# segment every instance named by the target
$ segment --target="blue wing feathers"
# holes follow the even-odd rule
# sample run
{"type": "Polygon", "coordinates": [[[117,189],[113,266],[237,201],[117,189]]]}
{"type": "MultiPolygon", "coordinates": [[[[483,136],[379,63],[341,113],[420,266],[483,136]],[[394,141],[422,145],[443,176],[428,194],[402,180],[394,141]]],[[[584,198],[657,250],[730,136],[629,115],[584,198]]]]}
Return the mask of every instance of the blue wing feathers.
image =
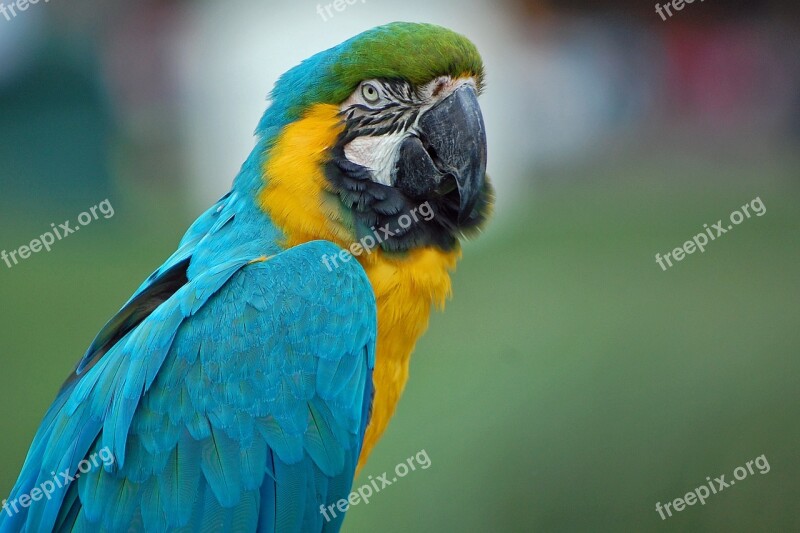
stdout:
{"type": "MultiPolygon", "coordinates": [[[[335,502],[349,493],[371,406],[376,324],[374,295],[362,269],[354,261],[331,273],[322,265],[321,256],[339,253],[335,245],[319,241],[293,248],[262,261],[262,254],[235,253],[197,273],[193,260],[185,283],[124,334],[108,330],[87,355],[92,360],[83,373],[64,386],[38,432],[11,498],[17,498],[65,468],[74,474],[80,461],[108,446],[116,462],[90,470],[77,481],[9,519],[0,519],[0,531],[91,530],[195,531],[224,527],[234,531],[338,531],[342,516],[325,523],[318,506],[335,502]]],[[[187,257],[181,249],[195,247],[214,232],[237,222],[226,210],[215,206],[189,231],[180,250],[136,292],[144,301],[150,287],[158,287],[159,277],[187,257]]],[[[115,327],[124,328],[130,323],[118,320],[115,327]]]]}

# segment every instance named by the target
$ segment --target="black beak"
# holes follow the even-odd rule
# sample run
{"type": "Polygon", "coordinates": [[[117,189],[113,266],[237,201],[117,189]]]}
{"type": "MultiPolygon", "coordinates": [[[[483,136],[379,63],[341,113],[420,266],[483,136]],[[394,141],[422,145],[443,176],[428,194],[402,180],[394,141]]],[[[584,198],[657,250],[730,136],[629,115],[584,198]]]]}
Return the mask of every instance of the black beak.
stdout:
{"type": "Polygon", "coordinates": [[[485,126],[476,91],[471,85],[464,85],[423,115],[419,123],[418,134],[407,139],[402,144],[396,168],[395,185],[412,198],[441,198],[456,205],[458,223],[469,219],[484,190],[487,159],[487,152],[485,126]]]}

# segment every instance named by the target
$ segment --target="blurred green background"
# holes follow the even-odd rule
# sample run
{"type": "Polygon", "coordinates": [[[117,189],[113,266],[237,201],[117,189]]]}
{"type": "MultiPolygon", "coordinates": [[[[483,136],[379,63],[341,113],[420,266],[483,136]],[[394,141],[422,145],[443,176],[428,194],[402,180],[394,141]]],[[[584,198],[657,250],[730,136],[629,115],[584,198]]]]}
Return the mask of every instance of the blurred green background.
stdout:
{"type": "MultiPolygon", "coordinates": [[[[508,2],[509,13],[537,20],[522,48],[530,51],[532,73],[544,67],[532,60],[538,50],[591,49],[552,33],[570,27],[625,30],[619,49],[646,33],[657,44],[648,57],[674,57],[671,31],[697,38],[699,25],[719,37],[706,48],[737,41],[739,59],[777,29],[795,37],[785,48],[789,63],[758,63],[741,92],[705,79],[702,69],[679,84],[677,70],[638,71],[627,55],[608,53],[631,71],[606,88],[611,97],[626,89],[625,99],[589,99],[600,115],[574,112],[580,100],[552,100],[540,86],[520,122],[502,122],[487,110],[487,121],[506,142],[492,152],[500,199],[496,220],[477,242],[469,244],[454,279],[454,299],[432,321],[413,358],[410,380],[396,417],[354,486],[383,474],[424,448],[433,466],[410,474],[349,511],[344,531],[799,531],[800,484],[798,376],[800,372],[800,246],[800,157],[795,86],[797,32],[778,23],[780,10],[753,23],[762,33],[736,41],[730,18],[715,24],[697,3],[670,30],[632,16],[621,24],[607,22],[623,12],[610,8],[562,13],[545,2],[508,2]],[[765,216],[752,218],[664,273],[654,260],[758,196],[767,208],[765,216]],[[654,509],[723,474],[730,480],[734,469],[763,454],[771,467],[663,521],[654,509]],[[769,93],[765,73],[785,72],[788,85],[769,93]],[[632,81],[643,78],[665,82],[633,88],[632,81]]],[[[159,91],[153,90],[148,65],[130,65],[131,87],[109,73],[123,69],[114,59],[112,31],[92,23],[96,13],[52,6],[67,18],[59,34],[45,15],[37,32],[43,48],[0,87],[0,131],[7,133],[0,151],[0,249],[12,250],[108,197],[117,212],[9,270],[0,262],[0,403],[4,432],[0,444],[0,494],[8,495],[46,407],[97,331],[150,273],[169,255],[208,197],[227,187],[236,168],[212,185],[194,181],[194,167],[181,154],[195,154],[179,111],[189,88],[154,69],[159,91]]],[[[184,20],[185,14],[159,2],[144,2],[135,35],[158,36],[164,20],[184,20]]],[[[325,31],[346,31],[373,16],[401,18],[377,3],[355,6],[338,30],[329,21],[325,31]]],[[[490,89],[504,98],[507,119],[524,92],[490,76],[490,89]]],[[[610,66],[596,59],[572,65],[590,87],[610,66]]],[[[309,3],[298,23],[303,31],[320,31],[309,3]]],[[[544,88],[555,93],[570,90],[555,70],[544,70],[560,80],[544,88]]],[[[161,57],[158,46],[147,57],[161,57]]]]}

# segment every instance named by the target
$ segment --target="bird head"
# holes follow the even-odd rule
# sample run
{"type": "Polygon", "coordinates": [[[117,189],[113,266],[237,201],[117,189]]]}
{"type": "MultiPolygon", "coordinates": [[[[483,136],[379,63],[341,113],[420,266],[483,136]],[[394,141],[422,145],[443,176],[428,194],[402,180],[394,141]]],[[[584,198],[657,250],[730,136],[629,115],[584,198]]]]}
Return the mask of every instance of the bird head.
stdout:
{"type": "Polygon", "coordinates": [[[429,24],[395,23],[369,30],[329,50],[317,54],[281,76],[271,95],[272,103],[259,125],[263,185],[259,202],[286,234],[289,246],[312,239],[329,239],[345,247],[369,239],[385,253],[400,255],[419,248],[436,248],[447,252],[458,249],[460,239],[479,229],[490,214],[493,192],[486,174],[487,155],[485,126],[478,99],[483,87],[484,66],[475,46],[464,37],[448,29],[429,24]]]}

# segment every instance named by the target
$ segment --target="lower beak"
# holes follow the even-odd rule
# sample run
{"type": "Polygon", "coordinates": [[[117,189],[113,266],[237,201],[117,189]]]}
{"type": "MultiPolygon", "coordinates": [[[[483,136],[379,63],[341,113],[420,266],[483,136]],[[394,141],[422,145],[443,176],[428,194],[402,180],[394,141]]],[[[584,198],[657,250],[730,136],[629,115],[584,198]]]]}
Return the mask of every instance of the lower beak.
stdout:
{"type": "Polygon", "coordinates": [[[474,210],[484,190],[487,159],[487,151],[485,126],[476,91],[471,85],[463,85],[445,99],[423,115],[419,123],[418,134],[405,140],[401,148],[395,176],[395,185],[412,197],[418,198],[435,196],[448,198],[457,193],[458,222],[462,222],[468,219],[474,210]]]}

